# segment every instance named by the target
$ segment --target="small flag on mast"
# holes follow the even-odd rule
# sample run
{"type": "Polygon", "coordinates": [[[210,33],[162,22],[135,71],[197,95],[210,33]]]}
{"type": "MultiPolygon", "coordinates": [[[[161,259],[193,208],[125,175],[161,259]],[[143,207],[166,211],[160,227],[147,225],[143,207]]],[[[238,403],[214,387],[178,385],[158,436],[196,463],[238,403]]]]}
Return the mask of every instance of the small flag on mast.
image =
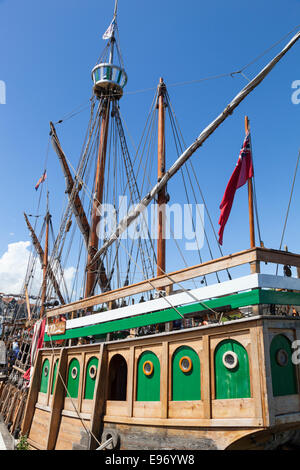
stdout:
{"type": "Polygon", "coordinates": [[[114,18],[106,31],[103,35],[103,40],[105,40],[109,39],[113,36],[115,28],[115,20],[114,18]]]}
{"type": "Polygon", "coordinates": [[[43,174],[40,178],[35,187],[36,192],[37,191],[40,185],[41,184],[46,180],[47,176],[46,169],[43,174]]]}
{"type": "Polygon", "coordinates": [[[225,226],[229,217],[233,202],[236,190],[245,184],[248,180],[248,179],[253,177],[253,164],[252,160],[251,147],[250,134],[251,133],[247,132],[243,145],[240,152],[238,161],[234,170],[228,183],[220,206],[221,212],[219,220],[220,229],[219,230],[219,244],[222,245],[223,243],[223,234],[225,226]]]}

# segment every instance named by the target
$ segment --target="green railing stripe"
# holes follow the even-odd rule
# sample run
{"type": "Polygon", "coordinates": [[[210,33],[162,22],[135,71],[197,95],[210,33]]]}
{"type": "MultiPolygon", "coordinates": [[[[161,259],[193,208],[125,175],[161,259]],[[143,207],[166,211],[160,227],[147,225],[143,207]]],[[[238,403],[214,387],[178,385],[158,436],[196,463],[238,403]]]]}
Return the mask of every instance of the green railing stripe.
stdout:
{"type": "MultiPolygon", "coordinates": [[[[290,292],[281,292],[270,290],[255,289],[250,291],[227,296],[215,299],[193,304],[175,308],[182,315],[204,311],[208,307],[213,309],[220,307],[228,306],[232,309],[246,306],[262,304],[293,305],[300,305],[300,293],[290,292]]],[[[49,337],[46,333],[44,341],[70,339],[87,336],[100,335],[117,331],[127,330],[133,328],[181,319],[180,315],[172,308],[146,314],[88,326],[71,329],[66,331],[65,335],[57,335],[49,337]]]]}

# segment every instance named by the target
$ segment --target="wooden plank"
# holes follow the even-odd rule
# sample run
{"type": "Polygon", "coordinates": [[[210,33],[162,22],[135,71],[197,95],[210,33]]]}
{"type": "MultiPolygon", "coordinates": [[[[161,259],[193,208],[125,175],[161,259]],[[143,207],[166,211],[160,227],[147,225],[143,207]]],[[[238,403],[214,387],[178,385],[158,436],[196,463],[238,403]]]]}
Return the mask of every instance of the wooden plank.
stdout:
{"type": "Polygon", "coordinates": [[[169,372],[169,346],[168,341],[164,341],[162,345],[161,362],[161,374],[160,389],[161,411],[161,418],[168,418],[168,402],[169,392],[168,388],[169,382],[168,376],[169,372]]]}
{"type": "MultiPolygon", "coordinates": [[[[171,307],[183,306],[191,303],[204,301],[202,307],[205,308],[206,302],[213,298],[215,300],[221,297],[231,295],[258,288],[263,289],[280,289],[296,291],[300,291],[300,279],[296,278],[289,278],[285,276],[277,276],[266,274],[255,274],[236,279],[192,290],[129,306],[123,307],[106,312],[104,317],[103,313],[90,315],[65,322],[67,329],[87,326],[91,324],[100,323],[138,315],[167,309],[171,307]]],[[[276,292],[264,290],[260,293],[264,296],[261,303],[267,303],[300,304],[300,297],[299,292],[276,292]]],[[[234,306],[239,306],[238,303],[234,306]]]]}
{"type": "MultiPolygon", "coordinates": [[[[187,306],[179,307],[175,309],[171,308],[160,311],[138,316],[123,318],[119,320],[94,324],[85,327],[70,329],[66,331],[65,335],[54,337],[53,340],[67,339],[109,333],[109,332],[127,330],[133,328],[137,328],[141,326],[167,322],[183,318],[176,312],[178,312],[182,315],[194,313],[203,311],[209,308],[216,308],[225,306],[231,306],[231,308],[236,308],[242,306],[254,305],[260,303],[260,293],[258,289],[247,292],[209,301],[206,301],[204,306],[202,303],[197,303],[187,306]]],[[[45,341],[49,341],[49,337],[45,334],[45,341]]],[[[300,293],[299,295],[299,301],[300,303],[300,293]]]]}
{"type": "Polygon", "coordinates": [[[193,419],[198,418],[202,418],[200,419],[206,418],[205,414],[204,405],[203,401],[170,401],[169,404],[169,417],[172,419],[184,419],[189,418],[193,419]]]}
{"type": "Polygon", "coordinates": [[[280,264],[288,264],[292,266],[300,267],[300,255],[274,250],[269,250],[265,248],[255,248],[210,261],[188,268],[161,276],[150,280],[146,280],[139,283],[95,296],[79,301],[74,302],[64,306],[53,309],[47,313],[48,318],[62,314],[75,311],[79,309],[86,309],[90,307],[136,294],[181,282],[215,272],[248,263],[258,261],[262,261],[280,264]]]}
{"type": "MultiPolygon", "coordinates": [[[[193,419],[192,418],[186,419],[181,418],[177,419],[170,418],[166,419],[143,416],[142,408],[141,406],[137,414],[141,414],[142,416],[130,418],[128,417],[104,417],[104,422],[107,423],[129,424],[149,426],[178,427],[198,428],[202,427],[211,428],[222,428],[227,427],[232,428],[255,427],[263,427],[262,421],[260,419],[252,418],[233,418],[203,419],[199,418],[193,419]]],[[[148,414],[151,415],[151,410],[147,407],[148,414]]]]}
{"type": "MultiPolygon", "coordinates": [[[[79,309],[86,309],[93,306],[151,290],[167,286],[219,271],[229,269],[229,268],[257,261],[259,255],[263,260],[268,261],[267,256],[267,252],[272,250],[268,250],[261,248],[256,248],[247,250],[203,263],[192,267],[186,268],[148,280],[142,281],[138,283],[94,296],[87,299],[74,302],[64,306],[53,309],[47,313],[48,318],[66,313],[75,311],[79,309]],[[262,249],[265,252],[261,253],[262,249]]],[[[300,266],[300,255],[293,255],[298,256],[297,263],[299,257],[299,268],[300,266]]],[[[284,259],[286,252],[281,252],[284,259]]],[[[291,266],[296,264],[289,263],[291,266]]]]}
{"type": "Polygon", "coordinates": [[[41,376],[42,356],[42,350],[39,350],[38,353],[35,364],[32,378],[27,400],[22,428],[22,435],[28,435],[31,427],[32,421],[35,411],[35,405],[37,401],[39,390],[41,376]]]}
{"type": "MultiPolygon", "coordinates": [[[[238,292],[245,291],[252,289],[266,287],[291,289],[297,287],[300,291],[300,279],[296,279],[297,285],[285,282],[279,282],[278,276],[262,275],[254,275],[246,276],[233,280],[227,281],[172,295],[137,304],[118,308],[104,313],[96,313],[65,322],[66,329],[77,328],[93,324],[116,320],[156,311],[165,310],[173,306],[183,306],[198,301],[221,297],[226,295],[235,294],[238,292]]],[[[47,335],[50,336],[49,329],[52,325],[49,325],[46,329],[47,335]]],[[[287,276],[281,279],[288,280],[287,276]]]]}
{"type": "Polygon", "coordinates": [[[99,356],[99,364],[98,368],[96,381],[94,395],[94,405],[92,413],[91,424],[91,449],[95,449],[99,444],[95,438],[100,439],[101,433],[101,428],[103,416],[105,411],[106,396],[107,382],[106,384],[107,372],[108,356],[106,347],[104,343],[101,343],[100,347],[99,356]]]}
{"type": "Polygon", "coordinates": [[[251,396],[253,396],[255,403],[255,413],[256,417],[261,418],[263,417],[262,406],[262,402],[261,377],[261,369],[262,369],[259,351],[258,338],[258,328],[260,327],[250,328],[250,335],[251,341],[250,345],[251,347],[249,356],[250,362],[250,369],[251,391],[251,396]]]}
{"type": "Polygon", "coordinates": [[[210,340],[209,335],[204,335],[202,341],[203,348],[202,353],[200,358],[201,370],[201,397],[203,401],[203,418],[211,419],[212,415],[211,404],[212,400],[211,393],[211,369],[210,346],[210,340]]]}
{"type": "Polygon", "coordinates": [[[52,402],[52,409],[50,417],[48,433],[47,438],[47,450],[54,450],[56,441],[59,430],[59,428],[61,417],[61,412],[63,408],[64,401],[65,395],[65,389],[63,381],[65,381],[66,376],[67,362],[67,351],[64,347],[60,350],[60,354],[56,377],[56,382],[55,384],[52,402]]]}
{"type": "Polygon", "coordinates": [[[128,416],[133,416],[133,412],[134,392],[134,382],[135,378],[134,374],[135,358],[135,350],[134,346],[130,348],[128,371],[127,395],[128,405],[128,416]]]}
{"type": "Polygon", "coordinates": [[[258,333],[258,343],[259,353],[261,368],[260,376],[261,380],[261,393],[262,403],[263,421],[265,426],[269,426],[275,423],[275,418],[274,412],[272,408],[273,400],[272,380],[271,376],[270,349],[270,344],[268,334],[268,322],[258,322],[259,326],[258,333]]]}

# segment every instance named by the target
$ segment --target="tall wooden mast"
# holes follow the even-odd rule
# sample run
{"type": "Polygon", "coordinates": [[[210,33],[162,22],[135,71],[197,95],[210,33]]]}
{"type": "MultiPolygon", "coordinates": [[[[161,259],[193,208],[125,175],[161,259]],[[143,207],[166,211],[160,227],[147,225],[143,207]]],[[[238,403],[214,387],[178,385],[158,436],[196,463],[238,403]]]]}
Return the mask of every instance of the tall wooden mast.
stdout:
{"type": "MultiPolygon", "coordinates": [[[[166,210],[165,206],[167,201],[166,194],[166,187],[164,186],[159,192],[157,197],[158,207],[158,230],[157,253],[157,277],[166,273],[166,250],[165,227],[165,220],[166,210]]],[[[158,88],[158,180],[159,182],[165,173],[165,99],[166,85],[161,77],[158,88]]]]}
{"type": "MultiPolygon", "coordinates": [[[[255,232],[254,219],[253,198],[253,189],[252,178],[248,178],[248,201],[249,217],[250,239],[250,247],[253,248],[255,247],[255,232]]],[[[250,125],[249,121],[248,116],[245,116],[245,130],[246,134],[251,131],[250,130],[250,125]]]]}
{"type": "MultiPolygon", "coordinates": [[[[95,179],[94,198],[92,210],[89,242],[87,266],[90,263],[98,249],[99,241],[97,230],[100,220],[100,216],[99,207],[103,201],[104,177],[105,170],[107,143],[109,121],[110,103],[110,99],[109,97],[103,108],[103,112],[101,126],[100,141],[98,153],[96,172],[95,179]]],[[[96,262],[90,265],[87,269],[86,286],[85,297],[93,296],[98,272],[99,263],[96,262]]],[[[102,274],[106,277],[105,272],[102,274]]]]}
{"type": "MultiPolygon", "coordinates": [[[[44,251],[41,246],[39,241],[34,231],[33,227],[32,227],[26,214],[24,213],[25,220],[28,228],[30,232],[33,244],[39,256],[42,265],[43,267],[45,256],[44,251]]],[[[61,304],[65,304],[65,302],[58,283],[51,267],[48,262],[48,266],[47,273],[49,278],[58,297],[61,304]]]]}
{"type": "MultiPolygon", "coordinates": [[[[100,138],[95,179],[94,196],[91,218],[88,252],[86,284],[85,297],[90,297],[94,292],[98,276],[100,277],[100,283],[104,291],[110,289],[103,264],[102,262],[92,262],[93,259],[98,249],[99,241],[99,237],[97,231],[99,230],[100,214],[99,208],[103,202],[104,181],[106,157],[109,122],[110,109],[112,100],[119,99],[122,95],[122,89],[119,83],[115,83],[114,78],[115,74],[114,57],[116,20],[117,14],[118,0],[115,0],[115,4],[113,20],[103,39],[109,39],[110,43],[109,63],[99,64],[93,69],[92,74],[94,82],[94,93],[102,103],[102,116],[100,138]]],[[[118,67],[117,81],[121,82],[122,74],[122,69],[118,67]]]]}
{"type": "Polygon", "coordinates": [[[43,277],[42,290],[41,301],[40,318],[42,318],[44,314],[45,310],[46,293],[47,289],[47,273],[48,263],[49,241],[49,232],[50,214],[47,207],[46,220],[46,226],[45,247],[44,251],[43,268],[43,277]]]}

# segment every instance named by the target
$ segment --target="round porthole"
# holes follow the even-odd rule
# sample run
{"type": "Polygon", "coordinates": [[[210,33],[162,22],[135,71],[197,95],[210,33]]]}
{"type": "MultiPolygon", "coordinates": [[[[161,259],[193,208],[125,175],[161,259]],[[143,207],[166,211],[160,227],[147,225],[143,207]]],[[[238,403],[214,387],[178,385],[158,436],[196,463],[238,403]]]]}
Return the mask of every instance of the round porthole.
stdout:
{"type": "Polygon", "coordinates": [[[279,349],[276,353],[276,361],[279,366],[283,367],[287,365],[288,363],[288,358],[289,360],[288,353],[283,349],[279,349]]]}
{"type": "Polygon", "coordinates": [[[47,365],[44,369],[44,376],[47,377],[49,372],[49,369],[47,365]]]}
{"type": "Polygon", "coordinates": [[[75,380],[77,376],[78,372],[76,367],[73,367],[71,373],[72,378],[75,380]]]}
{"type": "Polygon", "coordinates": [[[89,369],[89,375],[91,379],[95,379],[97,371],[96,366],[92,365],[89,369]]]}
{"type": "Polygon", "coordinates": [[[228,351],[226,352],[225,352],[222,359],[224,366],[228,369],[233,369],[237,367],[238,363],[238,358],[236,353],[232,351],[228,351]]]}
{"type": "Polygon", "coordinates": [[[150,361],[146,361],[143,365],[143,371],[146,376],[151,376],[153,372],[154,368],[153,363],[150,361]]]}
{"type": "Polygon", "coordinates": [[[185,356],[181,358],[179,362],[179,366],[182,372],[187,373],[191,371],[192,367],[192,362],[190,358],[186,356],[185,356]]]}

